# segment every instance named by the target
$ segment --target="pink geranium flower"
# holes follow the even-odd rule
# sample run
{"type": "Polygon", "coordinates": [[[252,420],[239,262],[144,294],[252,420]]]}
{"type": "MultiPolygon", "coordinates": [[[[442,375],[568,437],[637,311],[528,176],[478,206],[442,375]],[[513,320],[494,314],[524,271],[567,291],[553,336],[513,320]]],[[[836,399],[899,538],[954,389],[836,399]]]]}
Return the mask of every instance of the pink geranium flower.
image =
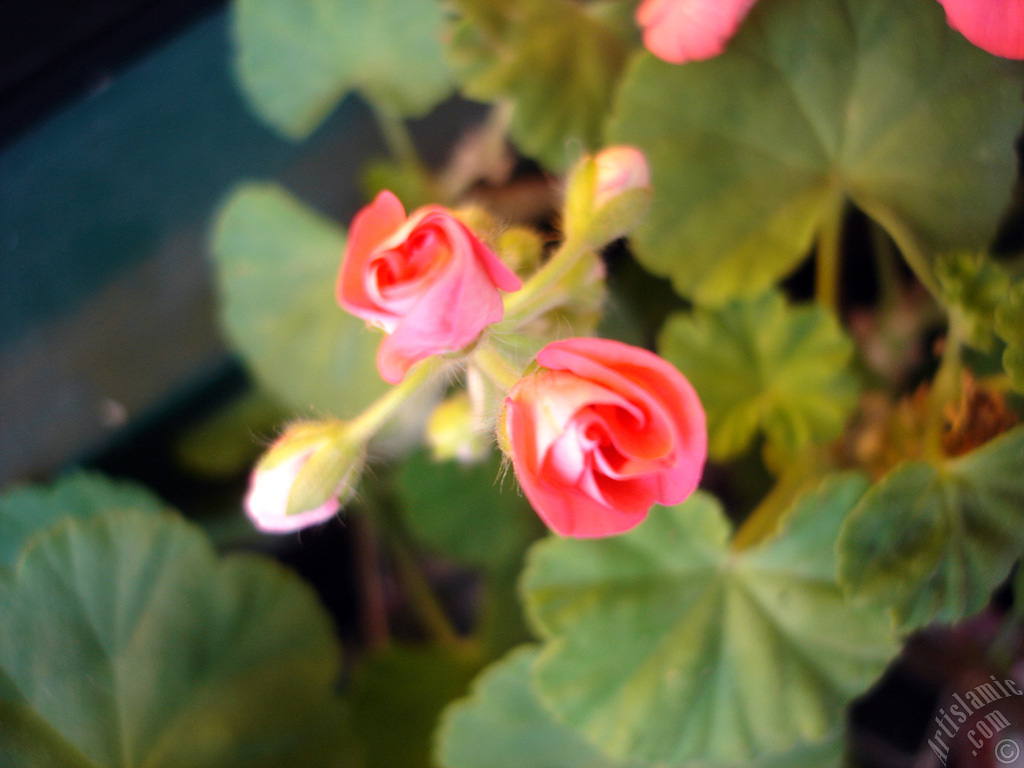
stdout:
{"type": "Polygon", "coordinates": [[[644,44],[653,54],[664,60],[675,63],[709,59],[723,52],[728,42],[737,30],[753,4],[755,0],[644,0],[636,11],[636,21],[644,31],[644,44]]]}
{"type": "Polygon", "coordinates": [[[653,504],[679,504],[695,490],[701,477],[707,453],[706,419],[701,403],[687,379],[669,363],[649,351],[606,339],[574,338],[548,344],[536,357],[541,369],[518,382],[506,398],[503,425],[515,472],[528,499],[547,525],[562,536],[595,537],[622,533],[642,522],[653,504]]]}
{"type": "Polygon", "coordinates": [[[949,25],[960,32],[973,44],[995,55],[1013,59],[1024,59],[1024,0],[939,0],[945,9],[949,25]]]}
{"type": "Polygon", "coordinates": [[[503,302],[499,291],[516,291],[522,283],[470,229],[445,208],[431,205],[417,210],[407,218],[403,206],[393,193],[383,190],[374,201],[359,212],[354,219],[337,282],[337,298],[342,308],[380,327],[388,334],[379,348],[377,363],[381,376],[390,383],[399,383],[413,364],[432,355],[458,350],[472,343],[486,326],[503,318],[503,302]]]}

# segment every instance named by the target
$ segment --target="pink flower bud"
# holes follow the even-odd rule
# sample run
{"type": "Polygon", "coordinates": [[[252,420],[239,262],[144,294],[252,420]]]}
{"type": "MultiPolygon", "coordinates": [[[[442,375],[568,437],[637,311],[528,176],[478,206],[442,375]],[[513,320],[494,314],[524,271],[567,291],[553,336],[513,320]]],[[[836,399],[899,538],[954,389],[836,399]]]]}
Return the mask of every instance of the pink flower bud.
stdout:
{"type": "Polygon", "coordinates": [[[631,146],[620,145],[609,147],[598,153],[594,159],[596,169],[595,208],[599,208],[612,199],[629,190],[646,188],[650,187],[650,174],[646,159],[640,150],[631,146]]]}
{"type": "Polygon", "coordinates": [[[649,351],[606,339],[574,338],[548,344],[536,357],[541,369],[516,383],[505,402],[502,437],[525,495],[547,525],[562,536],[597,537],[625,532],[641,522],[653,504],[680,504],[698,485],[707,455],[706,417],[698,397],[686,378],[672,365],[649,351]]]}
{"type": "Polygon", "coordinates": [[[422,207],[407,217],[400,201],[390,191],[382,191],[372,203],[361,210],[354,219],[337,282],[337,298],[342,308],[382,328],[388,334],[379,348],[377,363],[382,378],[390,383],[399,383],[413,364],[429,356],[462,349],[472,343],[486,326],[503,317],[503,302],[499,291],[517,291],[522,283],[479,238],[447,209],[437,206],[422,207]]]}
{"type": "Polygon", "coordinates": [[[1012,59],[1024,59],[1024,0],[939,0],[945,9],[949,25],[965,36],[970,42],[994,55],[1012,59]]]}
{"type": "Polygon", "coordinates": [[[636,21],[644,30],[644,43],[650,52],[666,61],[679,64],[691,61],[704,60],[721,54],[754,3],[754,0],[643,0],[636,12],[636,21]]]}
{"type": "Polygon", "coordinates": [[[353,494],[363,463],[362,448],[347,445],[344,436],[344,426],[339,422],[297,424],[288,429],[271,447],[254,469],[244,504],[245,511],[258,529],[272,533],[289,533],[329,520],[353,494]]]}

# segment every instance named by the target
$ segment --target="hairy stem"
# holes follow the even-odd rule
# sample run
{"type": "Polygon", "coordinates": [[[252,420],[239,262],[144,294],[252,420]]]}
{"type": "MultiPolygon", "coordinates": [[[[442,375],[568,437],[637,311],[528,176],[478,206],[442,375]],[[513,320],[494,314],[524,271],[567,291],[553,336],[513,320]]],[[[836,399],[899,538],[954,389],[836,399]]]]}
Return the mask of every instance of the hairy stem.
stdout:
{"type": "Polygon", "coordinates": [[[584,241],[569,239],[563,243],[552,257],[529,279],[520,290],[507,296],[505,300],[505,315],[499,327],[505,330],[513,330],[546,311],[552,308],[547,296],[572,270],[580,260],[592,252],[584,241]]]}
{"type": "Polygon", "coordinates": [[[393,387],[356,417],[348,423],[348,434],[353,441],[360,442],[368,440],[380,430],[408,398],[422,387],[439,367],[435,360],[425,360],[411,369],[402,382],[393,387]]]}
{"type": "Polygon", "coordinates": [[[501,391],[507,393],[519,380],[522,376],[521,372],[491,344],[485,342],[473,352],[470,363],[475,367],[501,391]]]}

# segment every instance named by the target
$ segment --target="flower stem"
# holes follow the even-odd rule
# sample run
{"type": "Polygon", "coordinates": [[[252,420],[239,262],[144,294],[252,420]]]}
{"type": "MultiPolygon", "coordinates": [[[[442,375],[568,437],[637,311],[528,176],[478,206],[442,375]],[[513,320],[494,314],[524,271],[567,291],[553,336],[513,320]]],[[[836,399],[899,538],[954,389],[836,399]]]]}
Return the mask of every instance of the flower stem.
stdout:
{"type": "Polygon", "coordinates": [[[410,169],[425,173],[425,168],[416,149],[410,132],[404,120],[391,108],[378,102],[370,101],[371,108],[390,152],[400,163],[410,169]]]}
{"type": "Polygon", "coordinates": [[[406,589],[408,597],[426,629],[439,644],[449,647],[461,647],[462,641],[454,629],[432,589],[424,576],[412,554],[398,536],[391,536],[388,541],[391,551],[393,563],[406,589]]]}
{"type": "Polygon", "coordinates": [[[741,551],[755,545],[774,534],[779,524],[801,492],[811,485],[826,472],[827,466],[823,453],[817,449],[812,449],[788,466],[779,477],[775,485],[740,525],[733,537],[731,544],[733,551],[741,551]]]}
{"type": "Polygon", "coordinates": [[[381,649],[390,643],[390,633],[381,577],[380,562],[377,536],[369,515],[354,515],[349,519],[357,544],[355,557],[362,599],[360,614],[364,641],[371,650],[381,649]]]}
{"type": "Polygon", "coordinates": [[[815,294],[818,304],[833,311],[838,311],[838,295],[841,261],[841,248],[846,198],[838,194],[836,200],[832,204],[818,235],[816,255],[816,283],[815,294]]]}
{"type": "Polygon", "coordinates": [[[427,382],[438,366],[433,360],[425,360],[417,365],[409,372],[401,383],[393,387],[356,417],[348,423],[348,436],[355,442],[364,442],[373,437],[386,423],[406,400],[427,382]]]}
{"type": "Polygon", "coordinates": [[[499,327],[511,331],[551,308],[549,294],[572,270],[580,260],[592,251],[582,239],[567,239],[556,252],[525,284],[520,290],[507,296],[505,302],[505,315],[499,327]]]}
{"type": "Polygon", "coordinates": [[[876,222],[871,220],[871,228],[872,250],[878,283],[879,297],[879,304],[883,311],[893,309],[896,305],[899,295],[900,278],[896,268],[897,255],[892,240],[884,229],[876,222]]]}
{"type": "Polygon", "coordinates": [[[488,343],[484,343],[474,351],[470,362],[493,383],[500,390],[507,393],[523,376],[508,359],[497,351],[495,347],[488,343]]]}
{"type": "Polygon", "coordinates": [[[859,207],[873,219],[882,225],[896,243],[908,265],[918,279],[941,306],[945,306],[941,288],[936,279],[923,249],[918,242],[916,237],[898,216],[885,207],[868,201],[857,200],[859,207]]]}

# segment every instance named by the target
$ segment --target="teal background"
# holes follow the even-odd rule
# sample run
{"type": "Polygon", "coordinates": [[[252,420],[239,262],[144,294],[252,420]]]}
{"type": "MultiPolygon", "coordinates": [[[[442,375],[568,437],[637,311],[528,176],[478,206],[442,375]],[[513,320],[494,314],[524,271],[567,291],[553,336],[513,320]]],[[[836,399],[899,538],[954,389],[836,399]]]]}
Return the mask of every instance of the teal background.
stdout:
{"type": "MultiPolygon", "coordinates": [[[[41,476],[84,458],[108,444],[121,431],[174,401],[201,395],[202,387],[222,373],[230,358],[216,328],[215,301],[206,255],[208,227],[219,201],[240,180],[274,179],[319,210],[346,223],[362,200],[355,180],[364,161],[384,152],[368,111],[357,98],[346,99],[333,117],[306,143],[294,144],[277,137],[252,116],[231,77],[228,13],[219,10],[124,70],[115,73],[0,152],[0,484],[41,476]]],[[[423,146],[446,146],[454,137],[452,115],[464,113],[466,105],[449,105],[414,127],[423,146]]]]}

